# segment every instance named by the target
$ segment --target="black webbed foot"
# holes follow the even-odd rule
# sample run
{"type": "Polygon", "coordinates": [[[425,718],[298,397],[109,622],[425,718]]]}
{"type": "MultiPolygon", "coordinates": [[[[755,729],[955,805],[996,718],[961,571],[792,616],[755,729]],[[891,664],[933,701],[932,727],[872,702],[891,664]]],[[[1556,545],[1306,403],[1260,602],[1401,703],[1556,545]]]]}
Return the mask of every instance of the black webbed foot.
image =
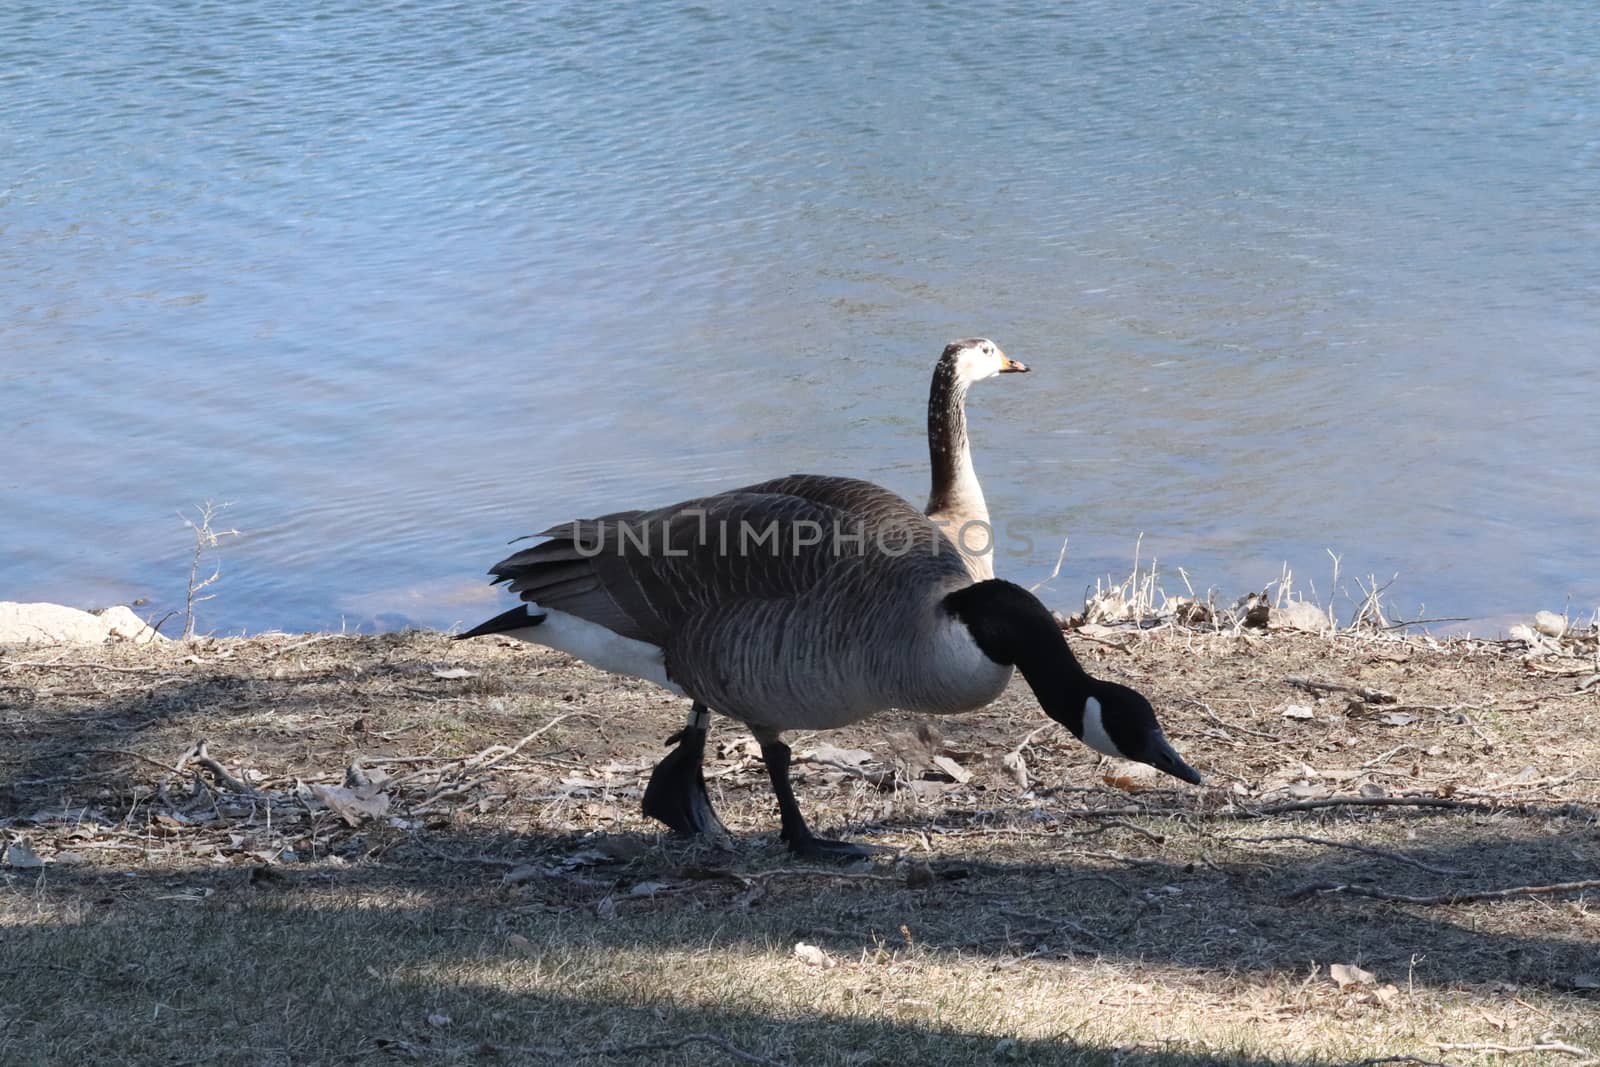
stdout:
{"type": "MultiPolygon", "coordinates": [[[[678,745],[662,759],[653,770],[642,800],[642,811],[646,816],[659,820],[677,833],[688,836],[725,834],[726,830],[714,810],[705,783],[702,766],[708,730],[703,726],[689,725],[670,737],[666,743],[678,745]]],[[[704,712],[703,706],[696,704],[696,712],[704,712]]],[[[705,721],[702,714],[695,721],[705,721]]]]}

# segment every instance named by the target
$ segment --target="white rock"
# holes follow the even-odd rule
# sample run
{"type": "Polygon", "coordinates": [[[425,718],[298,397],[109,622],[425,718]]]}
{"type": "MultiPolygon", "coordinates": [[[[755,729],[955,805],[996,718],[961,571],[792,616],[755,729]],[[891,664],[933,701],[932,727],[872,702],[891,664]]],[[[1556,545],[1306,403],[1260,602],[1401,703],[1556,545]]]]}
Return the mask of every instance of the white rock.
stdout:
{"type": "Polygon", "coordinates": [[[108,609],[98,615],[70,607],[47,603],[0,602],[0,644],[21,644],[102,643],[113,637],[142,644],[165,639],[126,607],[119,606],[108,609]]]}
{"type": "Polygon", "coordinates": [[[1327,613],[1307,601],[1292,601],[1273,610],[1269,618],[1269,625],[1274,628],[1283,628],[1316,633],[1324,632],[1330,629],[1330,623],[1327,613]]]}
{"type": "Polygon", "coordinates": [[[1564,635],[1567,629],[1567,620],[1562,616],[1547,610],[1541,610],[1536,613],[1534,619],[1534,628],[1540,633],[1552,638],[1558,639],[1564,635]]]}
{"type": "Polygon", "coordinates": [[[98,617],[107,626],[108,636],[141,644],[169,640],[151,627],[128,607],[121,605],[116,605],[101,612],[98,617]]]}

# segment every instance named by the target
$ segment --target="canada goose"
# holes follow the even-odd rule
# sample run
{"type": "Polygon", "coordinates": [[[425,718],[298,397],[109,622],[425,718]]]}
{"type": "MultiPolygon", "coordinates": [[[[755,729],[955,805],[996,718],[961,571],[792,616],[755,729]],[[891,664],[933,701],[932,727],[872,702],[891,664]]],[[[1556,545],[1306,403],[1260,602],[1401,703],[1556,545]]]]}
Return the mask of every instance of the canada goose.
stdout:
{"type": "Polygon", "coordinates": [[[943,351],[932,377],[928,407],[928,438],[932,483],[926,514],[959,547],[975,580],[993,578],[993,533],[985,500],[973,466],[966,428],[965,401],[968,388],[974,382],[1002,373],[1027,372],[1027,366],[1006,356],[995,343],[983,337],[952,341],[943,351]]]}
{"type": "Polygon", "coordinates": [[[1090,677],[1074,657],[1052,615],[1030,592],[1000,579],[975,582],[954,546],[927,517],[897,495],[870,483],[836,476],[795,475],[649,511],[629,511],[555,526],[535,536],[547,539],[495,564],[490,573],[526,602],[459,636],[500,633],[567,652],[605,670],[650,680],[693,701],[689,722],[669,743],[680,742],[653,771],[642,810],[683,834],[720,830],[700,773],[710,708],[746,724],[759,743],[780,808],[782,838],[796,854],[853,857],[871,849],[814,837],[800,814],[789,780],[790,749],[780,740],[783,730],[838,728],[892,707],[935,714],[973,710],[997,698],[1018,668],[1047,713],[1096,751],[1146,763],[1192,784],[1201,780],[1168,743],[1146,698],[1130,688],[1090,677]]]}

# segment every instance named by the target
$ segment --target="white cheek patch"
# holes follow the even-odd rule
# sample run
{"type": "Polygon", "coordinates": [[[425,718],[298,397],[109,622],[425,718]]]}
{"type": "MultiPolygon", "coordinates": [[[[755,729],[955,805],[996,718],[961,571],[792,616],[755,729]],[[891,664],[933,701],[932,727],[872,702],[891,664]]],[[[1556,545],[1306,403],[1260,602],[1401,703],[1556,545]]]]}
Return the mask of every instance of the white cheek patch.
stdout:
{"type": "Polygon", "coordinates": [[[959,376],[966,381],[977,381],[999,374],[999,362],[997,358],[985,355],[979,348],[970,347],[961,351],[957,359],[957,368],[959,376]]]}
{"type": "Polygon", "coordinates": [[[1092,749],[1109,756],[1122,757],[1121,753],[1104,728],[1101,705],[1097,698],[1092,696],[1086,699],[1084,708],[1081,740],[1092,749]]]}

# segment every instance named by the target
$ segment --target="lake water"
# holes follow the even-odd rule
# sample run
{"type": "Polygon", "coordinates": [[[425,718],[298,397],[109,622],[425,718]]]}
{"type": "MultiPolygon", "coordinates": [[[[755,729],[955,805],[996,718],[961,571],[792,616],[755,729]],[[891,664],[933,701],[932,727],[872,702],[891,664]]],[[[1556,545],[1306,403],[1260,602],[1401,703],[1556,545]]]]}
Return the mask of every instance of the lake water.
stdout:
{"type": "Polygon", "coordinates": [[[579,514],[652,504],[800,469],[867,476],[921,501],[927,491],[923,409],[931,364],[949,338],[986,334],[1035,371],[980,384],[971,399],[975,453],[994,514],[1031,532],[1034,550],[999,560],[1001,574],[1032,583],[1070,546],[1050,600],[1069,608],[1098,574],[1127,572],[1141,531],[1144,552],[1232,595],[1277,578],[1284,560],[1325,598],[1332,549],[1348,574],[1400,575],[1390,594],[1403,610],[1487,619],[1567,605],[1587,618],[1600,597],[1600,40],[1591,3],[1156,3],[536,4],[508,14],[489,4],[16,3],[0,10],[0,594],[93,606],[144,597],[157,615],[181,603],[190,541],[177,513],[208,498],[232,503],[202,632],[474,623],[498,603],[482,576],[509,538],[579,514]]]}

